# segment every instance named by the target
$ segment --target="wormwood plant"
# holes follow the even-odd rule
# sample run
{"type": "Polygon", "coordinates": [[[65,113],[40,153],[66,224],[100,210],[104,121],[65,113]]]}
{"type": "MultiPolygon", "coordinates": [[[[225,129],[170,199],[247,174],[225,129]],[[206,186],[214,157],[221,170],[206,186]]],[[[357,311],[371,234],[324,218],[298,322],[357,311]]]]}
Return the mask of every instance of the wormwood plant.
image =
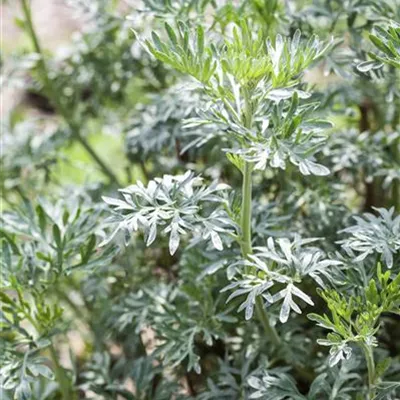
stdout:
{"type": "Polygon", "coordinates": [[[139,4],[135,1],[69,0],[68,5],[86,24],[71,40],[70,49],[60,57],[48,52],[36,33],[33,9],[28,0],[21,0],[19,25],[27,35],[27,46],[5,59],[1,87],[16,86],[26,91],[27,98],[38,98],[46,113],[16,107],[2,122],[4,136],[1,175],[2,188],[0,289],[0,397],[8,400],[147,399],[395,400],[400,397],[400,200],[399,79],[400,41],[398,0],[228,1],[146,0],[139,4]],[[79,172],[79,180],[67,174],[66,164],[79,172]]]}
{"type": "MultiPolygon", "coordinates": [[[[193,34],[185,23],[179,22],[175,30],[166,22],[165,27],[169,40],[163,43],[156,32],[152,32],[152,40],[144,41],[144,46],[156,57],[181,72],[189,74],[200,83],[210,102],[201,117],[191,119],[186,126],[191,127],[210,123],[224,129],[229,137],[228,147],[224,149],[230,160],[243,174],[241,209],[240,214],[228,209],[232,219],[231,224],[237,226],[235,238],[241,249],[241,255],[247,266],[227,289],[236,289],[228,300],[248,292],[248,299],[238,309],[246,309],[246,319],[251,319],[254,304],[267,334],[276,345],[280,340],[265,311],[263,299],[267,300],[266,304],[272,304],[284,298],[280,320],[286,323],[291,308],[301,314],[300,308],[293,302],[292,295],[297,296],[307,303],[312,304],[311,299],[294,285],[294,281],[333,264],[325,261],[318,264],[319,254],[312,269],[302,268],[301,257],[299,263],[294,262],[292,268],[295,276],[291,277],[278,267],[271,270],[253,253],[251,228],[252,178],[253,170],[264,170],[268,164],[274,168],[285,168],[287,162],[297,165],[304,175],[327,175],[328,169],[315,162],[315,154],[324,142],[323,129],[331,125],[323,120],[310,117],[317,104],[301,104],[301,98],[308,98],[310,94],[299,89],[300,77],[305,68],[323,56],[330,46],[320,42],[316,36],[310,38],[306,44],[301,43],[301,33],[297,30],[292,39],[285,39],[278,34],[274,44],[260,34],[255,39],[246,22],[233,28],[233,39],[222,38],[217,45],[208,44],[203,27],[199,25],[193,34]],[[268,291],[274,284],[274,280],[287,286],[272,297],[268,291]],[[258,270],[264,273],[261,277],[258,270]]],[[[167,225],[163,232],[170,232],[170,253],[174,254],[179,244],[179,238],[188,228],[197,237],[193,224],[186,220],[187,216],[202,218],[198,213],[201,209],[187,177],[175,177],[178,183],[170,186],[171,177],[165,177],[160,181],[150,181],[146,192],[140,184],[123,190],[125,202],[107,199],[105,201],[115,207],[114,211],[124,210],[123,219],[117,229],[124,228],[129,233],[138,229],[138,221],[144,227],[148,245],[154,241],[158,225],[167,225]],[[186,204],[179,201],[176,196],[181,190],[187,192],[186,204]],[[146,203],[139,202],[142,197],[146,203]]],[[[212,227],[218,220],[211,213],[206,231],[197,235],[204,239],[211,237],[216,249],[222,250],[222,242],[217,232],[212,227]]],[[[292,264],[291,243],[281,239],[279,244],[287,260],[282,260],[284,264],[292,264]]],[[[200,188],[200,194],[214,191],[210,188],[200,188]]],[[[277,261],[281,259],[277,253],[270,256],[277,261]]],[[[270,250],[274,251],[274,243],[270,241],[270,250]]],[[[215,199],[203,197],[206,202],[215,199]]],[[[296,250],[302,243],[297,240],[296,250]]],[[[236,264],[230,266],[231,271],[236,264]]]]}

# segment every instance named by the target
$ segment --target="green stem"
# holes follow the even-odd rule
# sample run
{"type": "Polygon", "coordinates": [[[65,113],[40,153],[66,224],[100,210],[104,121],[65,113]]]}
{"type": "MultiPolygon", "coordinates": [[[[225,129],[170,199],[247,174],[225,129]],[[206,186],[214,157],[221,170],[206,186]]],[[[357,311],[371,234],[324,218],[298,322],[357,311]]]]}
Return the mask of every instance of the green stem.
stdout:
{"type": "Polygon", "coordinates": [[[252,171],[253,167],[251,163],[245,162],[243,174],[242,195],[241,223],[241,230],[242,236],[241,240],[242,252],[243,256],[246,257],[252,253],[251,236],[251,227],[252,205],[252,171]]]}
{"type": "Polygon", "coordinates": [[[368,385],[369,389],[368,394],[368,398],[369,400],[373,400],[376,394],[375,387],[376,373],[375,369],[375,365],[372,346],[369,346],[363,343],[361,345],[362,349],[363,347],[365,358],[366,358],[368,373],[368,385]]]}
{"type": "Polygon", "coordinates": [[[32,41],[34,49],[39,56],[40,54],[39,64],[41,65],[41,69],[46,73],[42,76],[46,82],[45,83],[46,89],[48,89],[49,83],[49,77],[46,64],[44,59],[42,50],[37,36],[33,26],[31,10],[30,5],[28,5],[28,0],[22,0],[22,6],[26,24],[26,28],[32,41]]]}
{"type": "Polygon", "coordinates": [[[115,182],[119,186],[121,186],[116,176],[106,164],[98,155],[85,138],[80,134],[79,123],[74,122],[69,109],[65,107],[59,99],[59,94],[54,89],[51,80],[50,81],[48,70],[43,52],[35,30],[33,25],[31,9],[28,3],[30,0],[21,0],[22,4],[22,7],[26,23],[26,27],[33,45],[35,52],[40,55],[39,66],[42,72],[41,76],[43,80],[44,89],[46,94],[50,99],[57,111],[64,119],[71,130],[73,136],[82,146],[90,156],[98,165],[105,176],[109,178],[111,182],[115,182]]]}
{"type": "MultiPolygon", "coordinates": [[[[251,163],[245,162],[243,174],[242,200],[241,219],[241,248],[243,257],[246,258],[252,254],[251,233],[252,202],[252,174],[253,166],[251,163]]],[[[279,347],[281,341],[275,328],[271,324],[267,313],[264,307],[262,299],[258,297],[255,304],[256,312],[264,329],[266,334],[275,346],[279,347]]]]}
{"type": "MultiPolygon", "coordinates": [[[[252,235],[251,231],[252,213],[252,178],[253,164],[245,161],[243,171],[242,196],[241,221],[241,246],[242,256],[245,258],[252,254],[252,235]]],[[[262,299],[257,297],[255,306],[257,315],[263,327],[266,334],[273,344],[279,347],[281,340],[274,326],[271,325],[268,315],[264,307],[262,299]]],[[[245,104],[244,103],[243,124],[249,129],[251,129],[253,125],[253,109],[251,101],[251,96],[248,89],[245,87],[243,92],[245,104]]],[[[245,271],[249,273],[251,271],[245,271]]]]}
{"type": "Polygon", "coordinates": [[[91,157],[95,161],[102,171],[104,175],[108,177],[110,181],[114,183],[120,187],[122,186],[115,174],[111,170],[99,156],[92,147],[86,139],[86,138],[81,135],[79,129],[73,126],[73,124],[67,121],[73,135],[91,157]]]}

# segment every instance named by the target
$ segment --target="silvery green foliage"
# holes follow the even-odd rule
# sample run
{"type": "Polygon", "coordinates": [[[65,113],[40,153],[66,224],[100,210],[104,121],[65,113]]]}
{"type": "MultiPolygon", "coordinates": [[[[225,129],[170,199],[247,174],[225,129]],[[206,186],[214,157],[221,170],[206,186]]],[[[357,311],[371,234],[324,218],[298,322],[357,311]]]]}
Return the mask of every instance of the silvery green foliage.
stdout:
{"type": "Polygon", "coordinates": [[[257,169],[263,169],[268,165],[275,168],[285,168],[287,159],[298,167],[303,174],[327,175],[330,171],[315,162],[314,155],[325,140],[321,132],[332,125],[324,121],[306,117],[317,108],[315,104],[299,105],[299,98],[306,98],[311,95],[298,89],[299,78],[306,68],[321,58],[330,48],[332,43],[325,44],[319,40],[317,36],[313,36],[305,43],[301,41],[300,31],[296,31],[292,39],[277,35],[274,43],[269,39],[265,41],[260,31],[257,37],[253,37],[246,22],[233,28],[233,38],[222,38],[215,44],[210,44],[204,29],[200,24],[194,33],[183,23],[179,22],[175,29],[166,23],[165,27],[168,39],[164,41],[153,31],[152,40],[146,40],[142,45],[155,57],[179,71],[191,76],[200,83],[210,100],[209,104],[201,109],[198,116],[189,120],[185,127],[204,127],[211,123],[230,134],[232,145],[225,151],[238,154],[246,161],[255,162],[257,169]]]}
{"type": "Polygon", "coordinates": [[[341,265],[341,261],[327,259],[323,251],[316,247],[308,245],[320,239],[304,239],[297,236],[291,241],[285,238],[276,239],[277,247],[270,237],[267,242],[267,247],[256,247],[254,257],[260,259],[267,261],[268,260],[276,263],[276,267],[275,271],[282,272],[295,278],[302,278],[309,276],[316,281],[319,286],[324,287],[323,277],[327,281],[332,283],[335,279],[335,267],[341,265]]]}
{"type": "Polygon", "coordinates": [[[65,200],[61,199],[53,202],[43,198],[38,200],[36,204],[25,199],[23,205],[14,211],[5,211],[0,218],[2,226],[0,237],[4,243],[3,250],[3,267],[0,272],[3,279],[3,286],[9,286],[11,281],[17,277],[20,283],[30,286],[39,283],[48,283],[57,277],[80,268],[94,269],[109,262],[118,250],[114,245],[101,251],[97,248],[99,239],[104,235],[99,220],[101,208],[82,197],[74,195],[65,200]]]}
{"type": "Polygon", "coordinates": [[[355,173],[362,167],[368,181],[372,180],[374,176],[384,176],[383,187],[388,188],[395,179],[399,179],[399,166],[392,153],[388,149],[400,146],[399,136],[399,132],[395,130],[391,132],[380,131],[372,133],[367,131],[361,133],[353,129],[342,132],[338,132],[330,137],[323,151],[330,161],[332,166],[332,171],[341,173],[344,180],[354,179],[355,173]]]}
{"type": "Polygon", "coordinates": [[[134,332],[139,333],[147,326],[151,326],[159,344],[152,355],[162,360],[164,366],[176,367],[183,362],[187,365],[187,371],[193,370],[201,373],[201,358],[199,353],[198,344],[201,343],[206,346],[212,346],[217,339],[222,339],[224,333],[221,329],[223,323],[236,322],[230,315],[230,310],[218,306],[224,304],[218,300],[213,305],[203,300],[213,295],[210,288],[202,282],[196,282],[179,285],[158,285],[154,288],[145,288],[136,295],[122,296],[119,302],[113,308],[113,313],[107,316],[108,324],[115,331],[125,334],[134,332]]]}
{"type": "Polygon", "coordinates": [[[197,398],[197,400],[215,400],[219,399],[224,400],[236,399],[243,393],[248,393],[247,386],[247,381],[250,377],[252,375],[256,373],[252,367],[257,357],[256,354],[249,352],[243,352],[238,355],[240,360],[244,360],[238,369],[232,366],[233,362],[230,360],[219,360],[219,372],[215,379],[208,378],[207,383],[207,387],[197,398]]]}
{"type": "Polygon", "coordinates": [[[266,399],[283,400],[289,398],[295,400],[306,400],[307,398],[300,393],[294,380],[290,375],[283,373],[271,374],[267,372],[260,378],[254,377],[250,377],[248,381],[249,386],[256,390],[250,395],[250,399],[266,399]]]}
{"type": "Polygon", "coordinates": [[[146,188],[141,182],[120,190],[123,200],[103,196],[103,200],[113,209],[113,216],[109,222],[116,227],[105,243],[109,242],[119,231],[123,231],[128,240],[134,231],[140,230],[144,232],[147,246],[151,245],[157,237],[158,228],[163,228],[163,233],[169,234],[169,249],[172,256],[179,247],[181,236],[190,233],[194,236],[199,236],[206,240],[210,240],[216,249],[222,250],[223,246],[220,234],[230,232],[229,228],[233,224],[222,207],[226,202],[221,192],[228,189],[227,185],[215,182],[208,186],[202,185],[202,178],[195,176],[190,170],[183,175],[176,176],[166,175],[160,178],[150,181],[146,188]]]}
{"type": "MultiPolygon", "coordinates": [[[[70,190],[70,197],[53,202],[43,199],[33,203],[24,198],[22,205],[13,211],[9,210],[3,212],[1,219],[0,241],[1,249],[0,278],[2,287],[0,293],[0,327],[3,332],[10,333],[2,337],[1,346],[5,356],[1,361],[1,383],[5,390],[10,390],[15,393],[15,398],[19,400],[38,398],[41,389],[36,387],[39,377],[53,379],[49,361],[40,355],[51,345],[52,337],[65,330],[67,324],[62,320],[63,310],[58,303],[52,302],[51,292],[65,277],[78,269],[93,270],[101,266],[108,265],[117,252],[114,246],[100,252],[97,246],[97,237],[102,235],[99,220],[101,209],[90,202],[88,198],[72,195],[70,190]]],[[[49,385],[48,390],[49,395],[55,388],[49,385]]]]}
{"type": "Polygon", "coordinates": [[[32,348],[23,355],[17,356],[7,349],[2,345],[2,352],[0,372],[0,395],[2,390],[6,391],[10,390],[14,391],[14,398],[18,400],[25,400],[33,398],[33,390],[32,386],[41,378],[45,378],[47,380],[54,380],[54,375],[52,371],[48,366],[49,362],[47,358],[40,356],[40,352],[48,346],[49,342],[44,341],[37,346],[32,348]]]}
{"type": "Polygon", "coordinates": [[[319,151],[326,141],[326,129],[333,127],[328,121],[312,117],[311,114],[318,109],[318,103],[300,104],[300,98],[308,98],[311,94],[291,88],[279,89],[274,90],[271,85],[261,80],[254,89],[253,95],[256,100],[255,120],[251,129],[244,126],[240,116],[246,106],[240,92],[240,85],[235,82],[229,74],[227,86],[232,85],[232,94],[222,101],[215,100],[216,104],[211,103],[199,112],[197,117],[188,119],[185,125],[186,128],[196,128],[203,126],[214,125],[224,132],[230,133],[230,147],[224,148],[225,152],[239,155],[243,160],[255,163],[255,169],[263,170],[268,167],[285,169],[288,161],[299,167],[301,173],[305,175],[329,175],[329,169],[315,162],[315,154],[319,151]],[[229,98],[234,95],[234,102],[229,98]]]}
{"type": "Polygon", "coordinates": [[[360,363],[356,360],[352,360],[342,364],[340,368],[333,368],[325,372],[320,373],[313,381],[307,394],[300,393],[295,382],[290,375],[284,372],[267,370],[260,374],[256,374],[248,379],[248,384],[251,389],[250,399],[274,400],[352,400],[354,393],[359,392],[360,376],[356,371],[360,363]]]}
{"type": "Polygon", "coordinates": [[[384,149],[388,145],[382,141],[388,141],[388,136],[385,134],[378,135],[377,133],[373,134],[366,132],[360,133],[356,128],[342,132],[338,132],[331,136],[326,146],[323,151],[325,155],[329,158],[332,164],[332,172],[352,171],[361,165],[368,169],[366,172],[370,176],[383,166],[385,154],[384,149]]]}
{"type": "MultiPolygon", "coordinates": [[[[126,378],[121,378],[121,369],[119,363],[114,363],[109,353],[94,353],[92,357],[84,366],[80,377],[83,382],[79,387],[85,394],[85,398],[100,400],[105,400],[117,396],[128,400],[132,400],[136,398],[126,386],[126,378]]],[[[175,394],[179,391],[179,385],[171,379],[166,379],[157,386],[155,391],[153,387],[153,381],[156,374],[162,372],[160,367],[154,368],[154,358],[150,356],[148,357],[141,357],[129,363],[129,377],[135,385],[135,393],[142,398],[151,398],[155,400],[165,400],[169,398],[175,398],[180,400],[185,398],[175,394]]]]}
{"type": "Polygon", "coordinates": [[[400,69],[400,24],[395,21],[390,21],[389,26],[385,27],[380,26],[376,25],[374,32],[370,35],[370,39],[376,47],[381,53],[381,54],[370,53],[370,56],[374,59],[394,67],[400,69]]]}
{"type": "Polygon", "coordinates": [[[380,254],[386,266],[390,269],[394,266],[394,257],[400,250],[400,215],[396,216],[393,206],[390,210],[379,208],[374,208],[377,214],[365,213],[361,217],[355,216],[356,224],[344,229],[340,233],[350,234],[348,238],[339,241],[344,250],[351,250],[358,254],[354,261],[357,262],[365,259],[372,254],[380,254]]]}
{"type": "Polygon", "coordinates": [[[2,351],[0,358],[0,382],[1,388],[14,394],[14,398],[18,400],[26,400],[33,398],[34,386],[40,376],[49,380],[55,379],[48,359],[42,356],[42,352],[51,345],[51,338],[62,328],[60,319],[62,312],[59,307],[44,303],[43,296],[38,288],[23,287],[14,277],[12,287],[8,287],[8,293],[15,292],[15,298],[7,294],[5,290],[0,291],[1,310],[0,315],[0,327],[3,334],[0,343],[2,351]]]}
{"type": "MultiPolygon", "coordinates": [[[[207,6],[214,5],[214,2],[210,0],[195,1],[187,0],[143,0],[143,7],[141,7],[141,11],[151,15],[153,14],[164,19],[168,18],[185,16],[185,18],[189,18],[194,14],[196,18],[202,17],[205,10],[207,6]]],[[[137,6],[134,0],[129,0],[127,1],[132,2],[135,7],[137,6]]]]}
{"type": "MultiPolygon", "coordinates": [[[[276,104],[272,104],[267,112],[268,118],[262,120],[257,135],[248,135],[244,138],[248,141],[248,148],[236,150],[232,152],[241,155],[245,161],[255,162],[255,169],[263,170],[268,167],[285,169],[288,161],[297,166],[303,175],[329,175],[329,169],[315,162],[314,154],[324,145],[326,138],[325,130],[332,126],[329,122],[322,120],[307,117],[319,107],[315,104],[299,105],[298,93],[294,92],[293,97],[288,99],[282,98],[276,104]]],[[[287,96],[291,96],[291,92],[287,90],[287,96]]]]}
{"type": "Polygon", "coordinates": [[[262,240],[266,237],[282,237],[287,236],[287,232],[285,229],[289,223],[290,219],[290,215],[281,215],[278,204],[274,202],[268,202],[267,199],[261,199],[258,201],[253,203],[252,208],[254,214],[253,223],[253,234],[262,240]]]}
{"type": "Polygon", "coordinates": [[[352,355],[352,349],[347,340],[344,340],[340,337],[336,335],[330,335],[329,339],[318,339],[317,343],[322,346],[330,347],[329,352],[329,359],[328,357],[329,366],[332,367],[344,360],[349,360],[352,355]]]}
{"type": "Polygon", "coordinates": [[[126,139],[126,146],[128,154],[131,158],[135,159],[139,158],[144,160],[148,157],[154,154],[159,154],[163,151],[168,150],[170,155],[172,151],[180,156],[192,147],[198,148],[217,136],[222,136],[218,131],[218,127],[210,125],[206,127],[196,127],[189,130],[185,124],[185,120],[196,115],[196,111],[205,101],[204,96],[198,88],[187,82],[181,82],[160,93],[152,95],[148,104],[138,106],[137,115],[128,128],[126,139]]]}
{"type": "Polygon", "coordinates": [[[386,167],[379,170],[376,174],[377,177],[382,177],[384,178],[383,183],[382,185],[383,189],[388,190],[394,182],[399,181],[400,181],[400,164],[394,164],[390,167],[386,167]]]}
{"type": "MultiPolygon", "coordinates": [[[[133,330],[138,334],[145,326],[149,319],[149,316],[151,304],[151,298],[155,297],[155,295],[146,291],[141,290],[136,293],[131,293],[123,298],[120,302],[114,305],[112,309],[113,313],[109,317],[108,325],[113,329],[122,332],[128,328],[133,330]]],[[[158,290],[157,296],[162,298],[165,292],[165,288],[160,287],[158,290]]]]}
{"type": "Polygon", "coordinates": [[[319,286],[324,287],[324,281],[332,282],[335,278],[335,268],[341,265],[340,261],[328,259],[320,249],[308,245],[318,239],[303,239],[296,236],[292,241],[286,238],[280,238],[275,241],[272,237],[268,238],[267,247],[258,247],[254,248],[255,253],[249,256],[249,260],[240,261],[230,266],[230,273],[234,274],[239,272],[240,278],[223,289],[223,291],[229,291],[235,289],[228,298],[227,302],[239,296],[246,294],[247,298],[240,306],[238,311],[245,310],[245,317],[248,321],[252,316],[257,296],[262,296],[267,307],[284,299],[280,311],[279,319],[283,323],[287,322],[291,309],[301,315],[301,310],[293,298],[298,298],[310,305],[314,304],[311,298],[298,287],[304,278],[309,277],[316,281],[319,286]],[[256,273],[241,272],[238,265],[256,273]],[[282,288],[277,291],[271,293],[271,289],[278,287],[282,288]]]}
{"type": "Polygon", "coordinates": [[[400,383],[395,381],[391,381],[393,382],[384,382],[380,383],[377,385],[378,393],[376,397],[375,396],[375,400],[397,400],[400,393],[400,383]]]}
{"type": "Polygon", "coordinates": [[[291,182],[283,198],[293,213],[297,212],[299,216],[296,221],[291,220],[291,222],[287,229],[295,232],[302,237],[325,237],[319,244],[324,251],[335,251],[336,247],[334,241],[337,237],[337,231],[343,228],[345,223],[352,214],[351,210],[345,204],[344,192],[346,186],[342,183],[334,183],[328,180],[323,182],[319,179],[312,182],[308,181],[304,182],[295,181],[291,182]]]}
{"type": "Polygon", "coordinates": [[[175,140],[181,136],[182,125],[182,121],[192,115],[201,100],[197,92],[188,90],[186,86],[178,83],[160,94],[153,95],[149,104],[139,106],[138,112],[138,116],[127,133],[126,142],[126,146],[130,155],[146,158],[153,153],[158,153],[165,148],[170,148],[175,146],[175,140]]]}

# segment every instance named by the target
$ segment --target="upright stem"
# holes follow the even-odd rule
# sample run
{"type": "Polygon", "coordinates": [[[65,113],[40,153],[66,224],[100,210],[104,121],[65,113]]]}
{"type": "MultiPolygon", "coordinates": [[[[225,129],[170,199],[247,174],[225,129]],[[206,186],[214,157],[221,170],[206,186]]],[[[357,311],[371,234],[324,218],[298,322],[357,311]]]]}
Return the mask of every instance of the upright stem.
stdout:
{"type": "Polygon", "coordinates": [[[373,353],[373,348],[363,343],[361,346],[363,348],[365,357],[366,358],[368,373],[368,385],[369,389],[368,394],[368,400],[373,400],[376,394],[375,385],[376,375],[374,358],[373,353]]]}
{"type": "MultiPolygon", "coordinates": [[[[243,174],[242,200],[241,219],[241,248],[243,257],[246,258],[252,253],[251,232],[252,202],[252,174],[253,166],[251,163],[245,162],[243,174]]],[[[260,320],[267,335],[271,341],[275,346],[279,347],[281,341],[275,328],[271,324],[261,298],[257,297],[255,306],[257,315],[260,320]]]]}
{"type": "MultiPolygon", "coordinates": [[[[253,164],[249,162],[245,162],[243,172],[242,195],[241,220],[241,249],[243,257],[246,258],[252,254],[252,235],[251,231],[252,213],[252,178],[253,164]]],[[[262,299],[258,297],[255,305],[257,315],[264,329],[266,334],[274,345],[279,346],[280,342],[279,336],[274,327],[270,323],[267,312],[264,307],[262,299]]],[[[244,90],[244,99],[245,101],[243,117],[243,123],[247,128],[251,129],[253,124],[253,114],[250,94],[246,87],[244,90]]]]}
{"type": "Polygon", "coordinates": [[[241,223],[242,239],[242,253],[245,258],[252,253],[251,236],[251,227],[252,205],[252,174],[253,166],[250,162],[245,162],[243,174],[242,195],[241,223]]]}
{"type": "Polygon", "coordinates": [[[59,94],[54,91],[42,49],[35,30],[33,24],[30,5],[29,7],[29,0],[21,0],[22,4],[22,7],[26,23],[26,27],[36,53],[40,56],[39,64],[42,74],[44,89],[57,111],[65,120],[71,130],[73,136],[82,146],[90,156],[98,165],[105,176],[109,178],[111,182],[114,182],[120,186],[117,177],[101,158],[98,155],[86,139],[82,136],[79,128],[79,124],[74,121],[70,111],[59,101],[59,94]]]}

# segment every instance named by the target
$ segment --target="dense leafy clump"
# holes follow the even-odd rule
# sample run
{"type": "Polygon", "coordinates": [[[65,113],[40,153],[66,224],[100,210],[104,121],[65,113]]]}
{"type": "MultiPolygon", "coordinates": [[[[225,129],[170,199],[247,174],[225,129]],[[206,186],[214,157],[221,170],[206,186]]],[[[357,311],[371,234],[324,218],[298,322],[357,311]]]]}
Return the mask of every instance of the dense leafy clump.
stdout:
{"type": "Polygon", "coordinates": [[[78,17],[82,24],[62,52],[51,53],[36,31],[34,2],[19,0],[18,26],[26,35],[2,54],[1,90],[20,90],[22,99],[4,116],[1,161],[2,212],[0,218],[0,398],[7,400],[75,400],[79,399],[176,400],[394,400],[400,398],[400,4],[398,0],[238,0],[151,0],[137,1],[68,0],[69,14],[78,17]]]}
{"type": "Polygon", "coordinates": [[[363,261],[370,253],[380,253],[384,262],[388,268],[392,268],[394,263],[393,255],[397,253],[400,247],[400,220],[399,216],[394,218],[394,207],[389,210],[383,209],[375,209],[380,214],[379,217],[372,214],[366,213],[364,217],[355,217],[357,224],[349,227],[340,232],[350,234],[350,237],[339,242],[345,250],[351,250],[357,253],[362,253],[353,261],[363,261]]]}
{"type": "Polygon", "coordinates": [[[226,185],[215,183],[209,186],[198,186],[202,179],[194,176],[189,170],[185,175],[179,176],[164,175],[162,179],[157,178],[145,187],[140,181],[136,184],[121,190],[124,200],[120,200],[107,197],[103,197],[104,201],[115,209],[117,228],[107,242],[121,229],[128,236],[134,231],[140,229],[144,230],[146,238],[146,245],[151,245],[156,239],[158,226],[166,227],[162,231],[169,234],[169,249],[172,256],[179,247],[181,235],[185,235],[189,232],[204,239],[210,239],[217,250],[223,250],[222,241],[220,237],[220,232],[229,232],[228,228],[231,223],[223,209],[214,208],[209,212],[204,214],[207,202],[219,204],[224,203],[224,199],[218,192],[227,189],[226,185]]]}

